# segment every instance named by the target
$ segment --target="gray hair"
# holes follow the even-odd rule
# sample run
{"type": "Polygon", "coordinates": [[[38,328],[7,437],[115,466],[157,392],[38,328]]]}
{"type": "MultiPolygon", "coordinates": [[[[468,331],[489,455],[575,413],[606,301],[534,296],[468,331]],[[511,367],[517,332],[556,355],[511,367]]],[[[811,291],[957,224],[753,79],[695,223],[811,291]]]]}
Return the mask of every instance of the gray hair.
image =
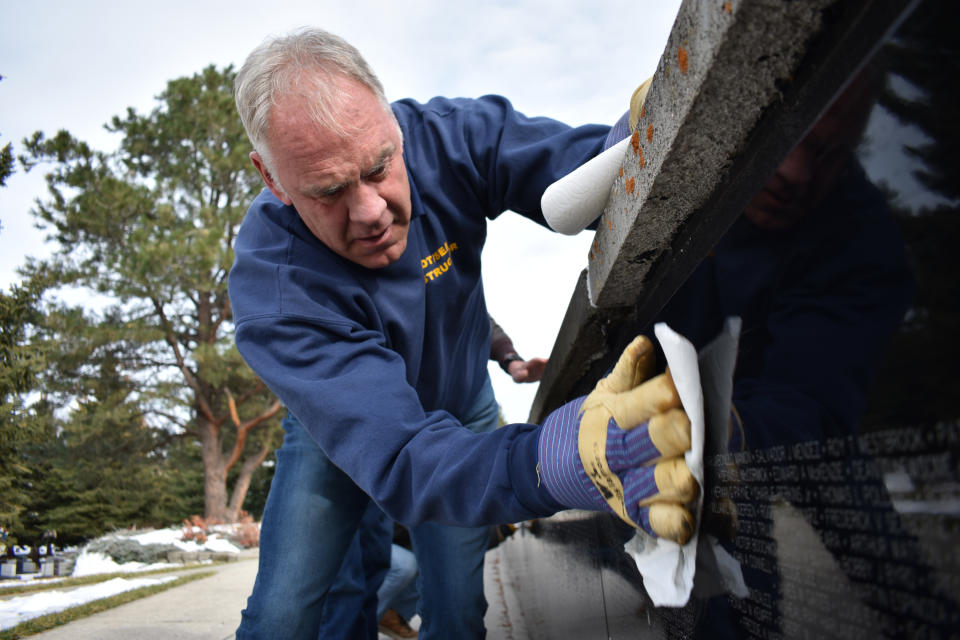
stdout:
{"type": "Polygon", "coordinates": [[[311,116],[318,126],[344,136],[349,133],[337,117],[337,108],[345,96],[343,91],[334,80],[345,77],[356,81],[369,88],[388,113],[392,114],[381,83],[357,49],[338,36],[317,28],[303,28],[287,35],[270,38],[250,53],[235,79],[234,88],[236,107],[251,143],[271,172],[273,165],[268,142],[270,115],[279,95],[294,92],[309,96],[311,116]]]}

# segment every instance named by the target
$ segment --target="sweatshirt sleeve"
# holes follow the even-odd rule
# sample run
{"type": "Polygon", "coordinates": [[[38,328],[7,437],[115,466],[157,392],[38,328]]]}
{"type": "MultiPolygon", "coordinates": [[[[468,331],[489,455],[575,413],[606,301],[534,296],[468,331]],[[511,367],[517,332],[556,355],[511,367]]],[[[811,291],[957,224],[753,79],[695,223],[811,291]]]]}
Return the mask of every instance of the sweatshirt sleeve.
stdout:
{"type": "MultiPolygon", "coordinates": [[[[501,96],[489,95],[474,99],[436,98],[423,105],[405,99],[393,104],[403,126],[410,128],[410,137],[418,144],[405,146],[410,165],[434,167],[442,185],[459,193],[467,190],[491,220],[507,210],[518,213],[548,228],[540,207],[542,194],[548,186],[598,154],[610,129],[609,125],[589,124],[576,127],[545,117],[530,117],[514,109],[510,101],[501,96]],[[444,158],[445,162],[438,166],[436,158],[444,158]]],[[[437,185],[420,185],[421,189],[442,200],[444,194],[436,193],[437,185]]]]}
{"type": "Polygon", "coordinates": [[[502,369],[506,370],[504,362],[507,357],[511,355],[518,355],[510,337],[496,321],[490,316],[491,334],[491,338],[490,359],[498,363],[502,369]]]}
{"type": "Polygon", "coordinates": [[[461,426],[453,416],[444,411],[424,412],[414,389],[405,382],[404,362],[396,353],[384,347],[376,333],[350,323],[327,319],[322,323],[270,314],[245,320],[237,325],[237,344],[244,358],[301,422],[335,465],[342,469],[395,520],[410,525],[425,521],[464,526],[513,522],[549,515],[562,508],[539,484],[536,472],[536,449],[540,426],[528,424],[508,425],[489,433],[477,434],[461,426]]]}

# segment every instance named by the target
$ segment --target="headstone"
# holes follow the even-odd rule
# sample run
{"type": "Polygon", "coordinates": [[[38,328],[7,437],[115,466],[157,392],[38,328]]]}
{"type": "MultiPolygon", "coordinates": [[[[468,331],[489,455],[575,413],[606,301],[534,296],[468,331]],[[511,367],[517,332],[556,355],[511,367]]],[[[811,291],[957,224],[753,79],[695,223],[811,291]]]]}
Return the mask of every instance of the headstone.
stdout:
{"type": "Polygon", "coordinates": [[[17,564],[16,560],[10,559],[4,559],[0,564],[0,578],[14,578],[17,574],[17,564]]]}
{"type": "Polygon", "coordinates": [[[629,549],[635,534],[610,515],[568,511],[538,522],[500,546],[502,580],[515,590],[530,638],[939,638],[960,637],[960,228],[960,178],[957,167],[960,54],[954,33],[960,5],[948,0],[895,3],[743,1],[684,3],[648,96],[653,134],[639,140],[645,164],[628,150],[630,189],[615,185],[584,279],[571,304],[531,417],[539,422],[554,406],[592,388],[632,337],[661,319],[702,348],[731,309],[744,320],[733,392],[736,412],[708,449],[700,536],[724,548],[747,593],[726,590],[708,566],[698,567],[692,596],[682,608],[653,607],[629,549]],[[828,187],[818,195],[808,183],[794,194],[799,167],[828,187]],[[769,101],[766,71],[778,68],[772,83],[782,98],[769,101]],[[816,204],[794,210],[782,205],[806,197],[816,204]],[[845,151],[859,138],[853,163],[845,151]],[[751,58],[761,73],[748,72],[751,58]]]}

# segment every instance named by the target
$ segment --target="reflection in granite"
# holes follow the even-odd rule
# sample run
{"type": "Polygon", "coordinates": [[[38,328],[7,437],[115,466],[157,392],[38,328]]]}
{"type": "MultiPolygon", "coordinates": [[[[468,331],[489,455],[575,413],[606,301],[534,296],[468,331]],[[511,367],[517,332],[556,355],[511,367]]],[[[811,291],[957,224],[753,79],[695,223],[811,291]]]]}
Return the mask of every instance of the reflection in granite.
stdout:
{"type": "Polygon", "coordinates": [[[515,594],[525,625],[516,638],[937,638],[960,637],[960,284],[960,120],[959,4],[948,0],[921,1],[868,66],[784,162],[764,190],[665,308],[660,317],[700,348],[718,332],[725,316],[738,315],[745,321],[734,386],[735,415],[727,440],[706,451],[705,504],[700,533],[717,539],[739,565],[749,591],[743,598],[695,583],[693,599],[682,609],[653,608],[625,545],[632,533],[605,514],[567,512],[528,525],[503,548],[502,574],[515,594]],[[784,205],[804,195],[791,190],[804,179],[793,163],[798,162],[830,187],[799,208],[784,205]]]}

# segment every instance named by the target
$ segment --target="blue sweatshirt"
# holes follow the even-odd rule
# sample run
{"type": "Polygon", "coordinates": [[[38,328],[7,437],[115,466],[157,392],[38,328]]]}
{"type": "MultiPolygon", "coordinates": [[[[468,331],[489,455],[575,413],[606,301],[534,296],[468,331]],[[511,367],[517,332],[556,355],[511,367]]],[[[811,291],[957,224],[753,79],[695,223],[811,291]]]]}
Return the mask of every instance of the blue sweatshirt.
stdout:
{"type": "Polygon", "coordinates": [[[481,253],[486,235],[486,221],[509,209],[544,225],[539,199],[547,186],[598,153],[610,127],[594,125],[573,128],[553,120],[523,117],[503,97],[487,96],[476,100],[436,98],[425,104],[403,99],[392,106],[404,135],[403,155],[410,182],[412,214],[406,250],[398,261],[382,269],[369,270],[334,254],[309,232],[293,208],[284,205],[265,189],[250,207],[237,238],[229,288],[235,318],[237,347],[245,360],[300,421],[335,465],[342,469],[394,519],[407,524],[429,521],[466,526],[515,521],[545,516],[563,508],[541,486],[536,472],[538,425],[514,424],[487,434],[474,434],[456,420],[474,401],[486,379],[491,333],[481,281],[481,253]]]}

